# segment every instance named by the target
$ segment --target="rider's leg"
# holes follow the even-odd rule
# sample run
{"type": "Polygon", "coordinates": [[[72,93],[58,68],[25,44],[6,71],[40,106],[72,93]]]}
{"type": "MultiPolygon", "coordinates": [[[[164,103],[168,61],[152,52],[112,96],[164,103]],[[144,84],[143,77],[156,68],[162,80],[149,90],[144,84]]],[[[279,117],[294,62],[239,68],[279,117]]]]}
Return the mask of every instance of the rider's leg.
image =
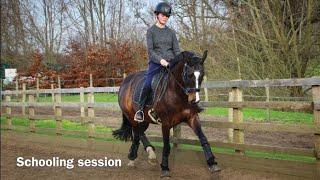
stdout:
{"type": "Polygon", "coordinates": [[[139,121],[143,121],[144,119],[143,109],[144,109],[147,98],[151,89],[147,84],[146,82],[145,82],[142,92],[139,99],[139,106],[138,110],[139,109],[136,113],[134,117],[134,120],[139,121]]]}
{"type": "Polygon", "coordinates": [[[144,109],[147,98],[151,90],[151,84],[153,76],[160,71],[160,69],[161,65],[150,62],[148,68],[147,75],[146,73],[146,78],[142,92],[139,99],[139,109],[136,113],[134,119],[137,121],[143,121],[144,119],[143,109],[144,109]]]}

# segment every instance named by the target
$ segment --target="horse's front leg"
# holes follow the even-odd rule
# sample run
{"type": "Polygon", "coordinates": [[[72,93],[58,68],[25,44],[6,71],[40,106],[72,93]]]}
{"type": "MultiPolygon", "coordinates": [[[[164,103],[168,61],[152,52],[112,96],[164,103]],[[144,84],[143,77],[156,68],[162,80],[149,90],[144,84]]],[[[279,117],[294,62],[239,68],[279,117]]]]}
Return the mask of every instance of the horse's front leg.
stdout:
{"type": "Polygon", "coordinates": [[[170,132],[170,127],[169,127],[162,125],[163,143],[162,161],[161,164],[161,178],[166,177],[170,177],[169,170],[168,162],[170,151],[170,138],[169,140],[170,132]]]}
{"type": "Polygon", "coordinates": [[[216,161],[215,162],[215,157],[212,152],[210,144],[209,144],[207,139],[202,130],[198,115],[194,115],[192,118],[188,119],[187,123],[193,130],[198,137],[202,146],[209,170],[212,172],[216,172],[221,170],[216,161]]]}

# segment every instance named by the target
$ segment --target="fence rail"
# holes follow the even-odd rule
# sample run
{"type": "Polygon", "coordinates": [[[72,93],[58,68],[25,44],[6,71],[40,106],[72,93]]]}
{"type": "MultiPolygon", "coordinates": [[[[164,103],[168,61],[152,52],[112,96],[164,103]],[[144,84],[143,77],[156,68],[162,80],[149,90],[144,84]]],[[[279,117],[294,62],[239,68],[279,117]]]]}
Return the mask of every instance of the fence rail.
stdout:
{"type": "MultiPolygon", "coordinates": [[[[301,110],[299,111],[309,112],[313,110],[319,110],[320,106],[320,101],[308,103],[310,102],[265,102],[261,101],[247,102],[226,102],[217,102],[200,102],[205,107],[214,107],[237,108],[249,108],[266,109],[268,108],[282,110],[301,110]]],[[[87,108],[89,107],[100,108],[104,108],[111,107],[119,109],[118,103],[108,102],[97,102],[93,103],[83,102],[63,102],[59,103],[45,102],[3,102],[1,106],[28,107],[50,107],[57,106],[67,108],[72,108],[83,107],[87,108]]]]}
{"type": "Polygon", "coordinates": [[[289,79],[285,79],[265,80],[243,80],[223,81],[207,81],[209,82],[203,84],[203,87],[208,88],[231,88],[235,87],[242,88],[246,88],[267,87],[283,87],[304,86],[308,86],[319,85],[320,83],[320,78],[318,77],[315,77],[311,78],[305,78],[289,79]]]}
{"type": "Polygon", "coordinates": [[[75,93],[73,94],[82,93],[97,93],[102,92],[115,93],[119,91],[119,87],[89,87],[87,88],[79,88],[61,89],[58,88],[54,89],[48,89],[30,90],[26,90],[22,91],[18,90],[12,91],[1,91],[2,95],[8,95],[25,94],[50,94],[55,93],[64,94],[68,94],[75,93]]]}
{"type": "MultiPolygon", "coordinates": [[[[219,82],[209,81],[204,84],[203,88],[229,88],[229,102],[203,102],[202,104],[207,107],[224,107],[229,108],[228,122],[206,121],[201,121],[203,126],[212,128],[227,129],[229,133],[229,142],[223,142],[211,141],[211,146],[234,149],[234,153],[240,157],[246,157],[245,152],[249,150],[252,151],[259,151],[272,153],[276,152],[302,156],[313,157],[316,159],[315,163],[311,163],[315,169],[320,169],[320,77],[313,77],[315,78],[297,79],[259,80],[255,80],[217,81],[219,82]],[[242,88],[269,87],[286,87],[288,86],[311,86],[313,99],[313,102],[271,102],[251,101],[243,102],[242,88]],[[257,144],[244,144],[244,135],[246,131],[270,131],[314,134],[314,148],[310,149],[302,148],[293,148],[261,145],[257,144]],[[243,122],[243,108],[279,109],[282,110],[296,110],[314,113],[314,125],[295,125],[267,123],[255,123],[243,122]]],[[[100,134],[95,131],[95,122],[98,120],[105,120],[105,118],[95,117],[95,108],[113,108],[119,110],[118,103],[94,102],[94,93],[115,93],[119,91],[119,87],[95,87],[90,83],[91,86],[87,88],[56,89],[26,90],[25,84],[22,91],[2,91],[1,94],[6,97],[0,106],[5,107],[7,124],[1,128],[10,129],[14,128],[23,129],[23,127],[13,127],[11,118],[18,115],[12,114],[12,107],[21,107],[23,111],[21,117],[27,117],[30,122],[28,131],[33,132],[42,131],[35,126],[35,120],[48,119],[54,119],[56,123],[55,133],[59,136],[63,134],[83,134],[83,132],[75,131],[67,131],[62,129],[62,119],[74,120],[79,122],[88,124],[88,130],[87,134],[89,138],[102,137],[106,137],[110,138],[110,135],[106,135],[100,134]],[[80,94],[79,102],[62,102],[61,94],[70,93],[80,94]],[[55,115],[37,115],[34,110],[39,107],[53,107],[55,115]],[[82,110],[79,116],[63,116],[62,112],[64,108],[78,108],[82,110]],[[53,102],[36,102],[36,96],[40,94],[52,94],[53,98],[53,102]],[[22,98],[21,102],[11,102],[11,96],[21,94],[22,98]],[[84,101],[84,94],[87,93],[87,102],[84,101]],[[28,115],[26,115],[25,108],[28,108],[28,115]],[[87,109],[87,116],[84,114],[87,109]]],[[[174,147],[179,148],[179,144],[184,144],[199,145],[199,140],[185,139],[181,138],[181,125],[174,128],[172,140],[174,147]]],[[[320,177],[320,172],[312,170],[306,177],[320,177]]],[[[162,141],[162,137],[152,137],[151,139],[155,141],[162,141]]],[[[290,170],[290,173],[298,173],[298,171],[290,170]]]]}

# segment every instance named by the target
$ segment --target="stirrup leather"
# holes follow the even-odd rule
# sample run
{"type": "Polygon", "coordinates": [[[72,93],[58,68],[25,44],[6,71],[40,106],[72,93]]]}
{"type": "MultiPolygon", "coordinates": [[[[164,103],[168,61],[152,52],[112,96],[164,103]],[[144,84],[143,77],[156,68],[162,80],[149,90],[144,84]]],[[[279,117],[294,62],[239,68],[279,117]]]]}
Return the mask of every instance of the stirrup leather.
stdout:
{"type": "Polygon", "coordinates": [[[141,110],[139,110],[135,113],[134,120],[135,121],[139,122],[143,122],[144,120],[144,115],[143,110],[139,109],[141,110]],[[136,117],[139,112],[142,112],[142,120],[136,118],[136,117]]]}

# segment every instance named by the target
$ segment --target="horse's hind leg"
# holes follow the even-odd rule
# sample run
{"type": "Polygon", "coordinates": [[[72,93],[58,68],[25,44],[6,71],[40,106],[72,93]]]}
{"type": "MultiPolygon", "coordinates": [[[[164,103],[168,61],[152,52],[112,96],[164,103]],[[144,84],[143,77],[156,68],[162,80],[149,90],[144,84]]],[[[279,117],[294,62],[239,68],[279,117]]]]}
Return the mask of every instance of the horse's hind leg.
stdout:
{"type": "Polygon", "coordinates": [[[139,143],[140,139],[139,133],[134,130],[133,133],[133,137],[132,144],[130,148],[128,156],[129,160],[128,166],[134,166],[134,160],[137,158],[138,154],[138,150],[140,142],[139,143]]]}
{"type": "Polygon", "coordinates": [[[149,123],[140,123],[134,130],[138,132],[140,136],[140,139],[144,147],[144,148],[148,154],[148,162],[152,165],[156,165],[157,161],[156,158],[155,149],[153,145],[151,145],[151,144],[144,132],[146,131],[149,126],[149,123]]]}
{"type": "Polygon", "coordinates": [[[156,155],[154,151],[155,151],[154,145],[153,147],[150,142],[144,132],[143,132],[140,137],[141,142],[143,143],[144,147],[148,154],[148,161],[151,165],[155,165],[157,164],[156,155]]]}

